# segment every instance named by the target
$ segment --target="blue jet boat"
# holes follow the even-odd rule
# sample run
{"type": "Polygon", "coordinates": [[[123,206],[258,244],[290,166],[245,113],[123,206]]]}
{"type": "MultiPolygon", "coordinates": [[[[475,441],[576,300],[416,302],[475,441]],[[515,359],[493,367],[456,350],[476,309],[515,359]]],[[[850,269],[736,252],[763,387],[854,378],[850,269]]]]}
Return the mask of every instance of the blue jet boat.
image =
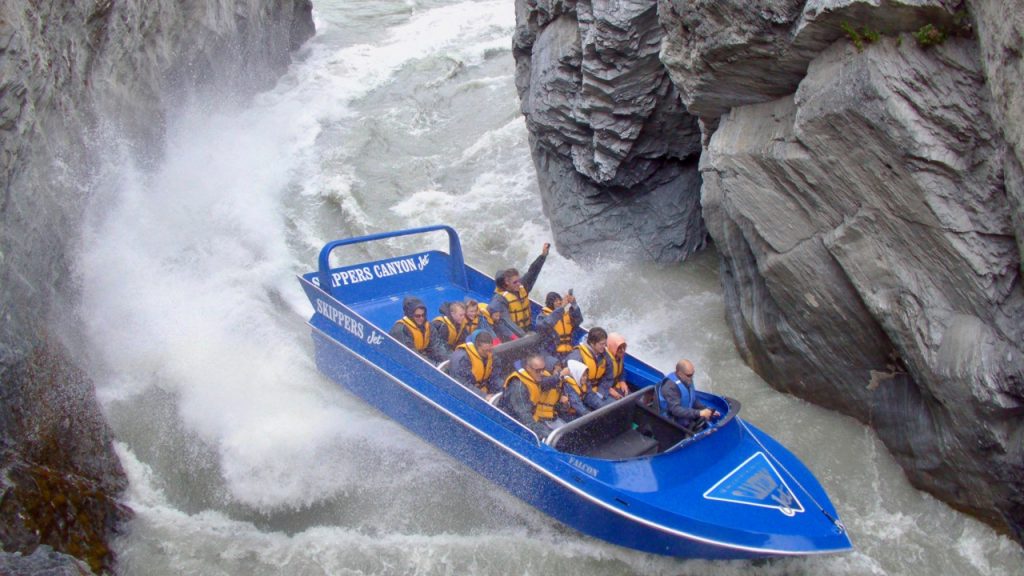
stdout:
{"type": "MultiPolygon", "coordinates": [[[[401,316],[404,296],[417,296],[433,311],[442,303],[473,298],[486,303],[494,293],[494,279],[465,264],[458,234],[448,226],[433,226],[343,239],[327,243],[320,252],[318,269],[299,278],[315,310],[310,320],[318,369],[370,404],[516,496],[576,530],[621,546],[653,553],[690,558],[753,558],[836,553],[851,550],[851,541],[824,489],[802,462],[773,438],[739,417],[740,404],[732,399],[700,391],[699,400],[723,415],[699,433],[687,430],[660,415],[654,390],[664,375],[630,354],[625,359],[626,379],[635,391],[621,400],[576,419],[541,438],[514,418],[390,336],[389,329],[401,316]],[[332,268],[331,258],[336,249],[395,237],[442,231],[447,232],[449,251],[432,250],[332,268]]],[[[529,337],[495,347],[495,368],[521,359],[532,341],[529,337]]]]}

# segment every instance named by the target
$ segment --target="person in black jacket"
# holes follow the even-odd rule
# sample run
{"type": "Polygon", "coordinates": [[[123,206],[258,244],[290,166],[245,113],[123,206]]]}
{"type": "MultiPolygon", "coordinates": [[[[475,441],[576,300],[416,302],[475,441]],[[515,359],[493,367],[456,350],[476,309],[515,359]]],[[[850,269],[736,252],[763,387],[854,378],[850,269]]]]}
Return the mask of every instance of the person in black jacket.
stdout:
{"type": "Polygon", "coordinates": [[[545,358],[540,354],[530,354],[523,364],[523,368],[512,373],[505,381],[505,391],[502,397],[502,401],[507,411],[522,424],[536,433],[538,437],[543,439],[553,429],[564,423],[556,414],[556,408],[561,396],[561,383],[558,375],[553,375],[547,370],[545,358]]]}
{"type": "Polygon", "coordinates": [[[550,243],[545,243],[542,248],[542,252],[531,264],[525,275],[520,276],[518,269],[511,268],[497,273],[495,279],[495,292],[488,306],[492,313],[497,312],[501,314],[502,322],[508,323],[514,332],[520,336],[533,329],[533,320],[530,306],[529,293],[532,289],[546,260],[550,247],[550,243]]]}
{"type": "Polygon", "coordinates": [[[396,322],[388,333],[393,337],[407,347],[414,350],[435,364],[445,359],[436,355],[436,351],[431,342],[431,331],[430,326],[427,322],[427,309],[425,305],[419,298],[408,296],[403,301],[403,308],[404,316],[396,322]]]}

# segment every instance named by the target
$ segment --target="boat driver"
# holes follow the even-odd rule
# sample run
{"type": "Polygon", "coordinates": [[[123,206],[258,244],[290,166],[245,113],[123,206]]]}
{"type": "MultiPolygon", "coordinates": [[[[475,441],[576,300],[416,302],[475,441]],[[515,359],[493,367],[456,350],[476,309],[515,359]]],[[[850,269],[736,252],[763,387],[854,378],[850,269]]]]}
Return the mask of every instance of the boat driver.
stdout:
{"type": "Polygon", "coordinates": [[[703,423],[720,416],[720,413],[705,406],[697,397],[697,391],[693,383],[694,365],[689,360],[683,359],[678,361],[675,371],[666,375],[658,387],[658,395],[662,414],[672,419],[682,427],[692,430],[696,430],[703,427],[703,423]]]}

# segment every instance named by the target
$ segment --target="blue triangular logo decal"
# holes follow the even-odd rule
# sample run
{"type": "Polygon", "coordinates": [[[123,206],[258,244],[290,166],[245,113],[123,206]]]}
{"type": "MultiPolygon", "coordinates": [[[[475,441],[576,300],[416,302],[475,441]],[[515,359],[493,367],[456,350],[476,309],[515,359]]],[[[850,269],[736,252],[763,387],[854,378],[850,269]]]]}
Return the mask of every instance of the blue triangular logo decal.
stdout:
{"type": "Polygon", "coordinates": [[[757,452],[720,480],[705,493],[703,498],[753,506],[776,509],[787,516],[793,516],[799,512],[804,512],[804,508],[787,484],[763,452],[757,452]]]}

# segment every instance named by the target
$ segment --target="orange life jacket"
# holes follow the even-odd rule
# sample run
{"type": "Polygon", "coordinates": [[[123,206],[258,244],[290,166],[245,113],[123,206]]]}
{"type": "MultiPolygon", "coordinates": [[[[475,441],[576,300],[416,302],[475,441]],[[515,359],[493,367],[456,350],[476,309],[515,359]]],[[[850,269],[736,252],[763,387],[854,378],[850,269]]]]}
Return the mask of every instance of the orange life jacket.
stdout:
{"type": "Polygon", "coordinates": [[[489,379],[492,373],[493,365],[493,355],[483,359],[473,343],[464,343],[456,348],[465,350],[471,364],[472,371],[477,387],[487,394],[491,392],[485,384],[489,379]]]}
{"type": "MultiPolygon", "coordinates": [[[[559,386],[546,391],[542,391],[539,384],[533,379],[525,369],[520,369],[507,377],[504,384],[506,390],[512,379],[517,378],[525,385],[529,393],[529,399],[534,406],[533,421],[552,420],[555,416],[555,406],[560,399],[561,393],[559,386]]],[[[549,371],[545,370],[541,373],[545,376],[551,376],[549,371]]]]}
{"type": "Polygon", "coordinates": [[[430,324],[426,322],[422,330],[412,319],[403,316],[398,322],[404,324],[409,330],[413,337],[415,350],[422,352],[429,346],[430,340],[430,324]]]}

